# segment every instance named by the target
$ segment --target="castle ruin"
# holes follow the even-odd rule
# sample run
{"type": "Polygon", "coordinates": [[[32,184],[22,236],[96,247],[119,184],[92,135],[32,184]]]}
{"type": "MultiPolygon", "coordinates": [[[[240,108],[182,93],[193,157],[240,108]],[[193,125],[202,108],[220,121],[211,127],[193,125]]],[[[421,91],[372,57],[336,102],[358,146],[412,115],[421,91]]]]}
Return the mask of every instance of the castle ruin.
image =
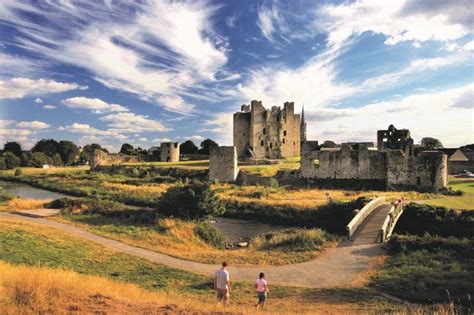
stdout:
{"type": "Polygon", "coordinates": [[[231,183],[235,181],[239,172],[239,169],[237,165],[237,155],[235,146],[222,146],[218,147],[211,147],[210,151],[209,172],[209,181],[215,181],[231,183]]]}
{"type": "Polygon", "coordinates": [[[378,150],[371,150],[366,145],[352,144],[343,144],[341,148],[325,150],[320,147],[317,141],[307,141],[302,145],[301,168],[301,177],[309,179],[324,179],[328,181],[353,180],[361,181],[391,189],[402,188],[400,189],[432,190],[436,191],[446,189],[447,185],[447,156],[443,152],[435,151],[424,151],[415,156],[413,148],[413,141],[407,129],[397,130],[392,124],[388,129],[378,131],[378,150]]]}
{"type": "Polygon", "coordinates": [[[242,105],[240,112],[234,113],[233,120],[233,139],[239,159],[279,159],[294,156],[300,156],[300,150],[301,142],[306,139],[306,124],[304,121],[304,114],[300,119],[300,115],[294,113],[294,102],[285,102],[283,108],[275,106],[268,110],[263,106],[261,101],[252,100],[250,105],[242,105]]]}
{"type": "Polygon", "coordinates": [[[179,162],[180,150],[179,143],[177,142],[163,142],[162,144],[161,142],[161,147],[160,160],[163,162],[179,162]]]}

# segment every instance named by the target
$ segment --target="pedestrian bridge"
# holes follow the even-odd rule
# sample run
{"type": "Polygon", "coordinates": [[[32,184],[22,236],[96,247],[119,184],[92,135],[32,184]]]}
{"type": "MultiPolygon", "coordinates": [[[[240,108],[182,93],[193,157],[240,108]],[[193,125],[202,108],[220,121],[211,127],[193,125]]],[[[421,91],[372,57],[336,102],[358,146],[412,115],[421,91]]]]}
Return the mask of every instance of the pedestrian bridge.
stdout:
{"type": "Polygon", "coordinates": [[[359,245],[377,243],[383,243],[389,239],[397,222],[404,210],[403,198],[394,203],[390,203],[386,202],[385,197],[378,197],[371,201],[361,209],[346,227],[347,235],[352,245],[359,245]]]}

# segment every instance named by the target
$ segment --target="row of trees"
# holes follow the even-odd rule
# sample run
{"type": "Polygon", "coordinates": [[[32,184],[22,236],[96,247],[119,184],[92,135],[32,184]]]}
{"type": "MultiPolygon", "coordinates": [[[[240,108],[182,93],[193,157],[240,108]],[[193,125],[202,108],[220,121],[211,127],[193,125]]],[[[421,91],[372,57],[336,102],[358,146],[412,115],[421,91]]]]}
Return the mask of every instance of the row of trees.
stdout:
{"type": "MultiPolygon", "coordinates": [[[[215,147],[219,145],[214,141],[210,139],[205,139],[207,140],[202,141],[199,148],[192,140],[188,140],[181,144],[180,145],[180,154],[192,154],[209,155],[211,147],[215,147]]],[[[139,156],[146,156],[148,152],[140,147],[135,147],[128,143],[124,143],[121,147],[120,152],[121,154],[139,156]]]]}
{"type": "Polygon", "coordinates": [[[67,165],[73,165],[80,161],[84,162],[89,160],[91,154],[95,148],[107,151],[98,144],[92,144],[84,146],[81,152],[79,147],[70,141],[58,141],[51,139],[42,139],[35,144],[31,150],[24,150],[19,142],[6,142],[0,156],[0,169],[10,169],[21,166],[24,167],[40,167],[45,164],[58,166],[67,165]]]}

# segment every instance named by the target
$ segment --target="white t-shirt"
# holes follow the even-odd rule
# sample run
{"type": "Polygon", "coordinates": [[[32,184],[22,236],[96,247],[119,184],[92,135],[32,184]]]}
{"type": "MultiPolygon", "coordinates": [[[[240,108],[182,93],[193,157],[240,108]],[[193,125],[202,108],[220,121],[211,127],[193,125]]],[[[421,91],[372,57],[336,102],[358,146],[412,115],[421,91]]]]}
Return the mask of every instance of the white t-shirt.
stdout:
{"type": "Polygon", "coordinates": [[[228,271],[221,268],[222,269],[218,269],[215,273],[216,285],[218,289],[228,289],[227,282],[230,279],[228,271]]]}
{"type": "Polygon", "coordinates": [[[265,288],[267,284],[267,283],[265,279],[260,279],[260,278],[256,280],[257,288],[257,292],[265,292],[265,288]]]}

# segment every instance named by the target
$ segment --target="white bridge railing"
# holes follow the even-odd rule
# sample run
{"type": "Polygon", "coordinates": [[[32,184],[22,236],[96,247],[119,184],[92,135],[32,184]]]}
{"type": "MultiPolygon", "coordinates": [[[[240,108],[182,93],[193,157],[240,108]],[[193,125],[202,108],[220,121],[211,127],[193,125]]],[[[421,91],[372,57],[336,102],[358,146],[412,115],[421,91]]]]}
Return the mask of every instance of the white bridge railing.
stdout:
{"type": "Polygon", "coordinates": [[[397,201],[393,203],[391,210],[389,211],[380,231],[380,242],[382,243],[388,240],[392,234],[392,233],[397,222],[403,212],[404,208],[404,199],[402,198],[397,201]]]}
{"type": "Polygon", "coordinates": [[[378,197],[369,202],[369,203],[362,208],[350,222],[346,227],[347,235],[350,240],[354,233],[360,225],[370,214],[374,209],[381,205],[385,203],[385,198],[383,195],[382,197],[378,197]]]}

